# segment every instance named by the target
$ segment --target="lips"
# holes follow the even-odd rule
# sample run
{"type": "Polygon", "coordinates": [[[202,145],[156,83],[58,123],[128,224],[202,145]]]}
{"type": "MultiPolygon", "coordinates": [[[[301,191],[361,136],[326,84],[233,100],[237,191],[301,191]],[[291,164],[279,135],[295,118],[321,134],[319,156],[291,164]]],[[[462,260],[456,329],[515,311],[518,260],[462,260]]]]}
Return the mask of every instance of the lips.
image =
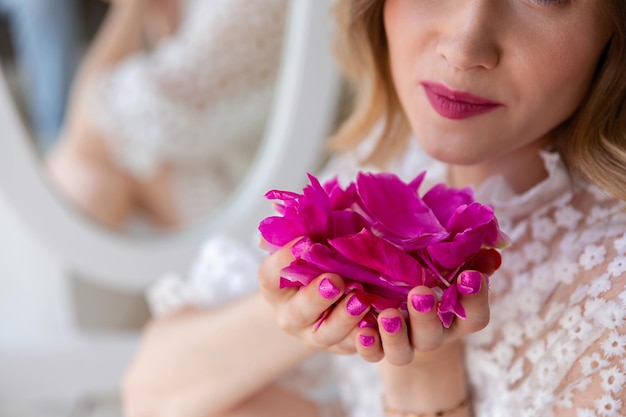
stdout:
{"type": "Polygon", "coordinates": [[[436,112],[443,117],[455,120],[460,120],[480,115],[491,111],[503,106],[503,104],[492,100],[464,92],[452,90],[442,84],[433,82],[423,82],[422,84],[428,101],[436,112]]]}

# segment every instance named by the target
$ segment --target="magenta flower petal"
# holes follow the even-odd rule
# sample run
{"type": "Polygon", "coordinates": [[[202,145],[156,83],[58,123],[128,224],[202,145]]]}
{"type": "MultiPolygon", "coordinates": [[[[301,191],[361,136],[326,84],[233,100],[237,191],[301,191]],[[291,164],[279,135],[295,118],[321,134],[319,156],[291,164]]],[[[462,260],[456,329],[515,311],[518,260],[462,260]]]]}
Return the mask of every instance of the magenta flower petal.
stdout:
{"type": "Polygon", "coordinates": [[[455,269],[461,266],[471,258],[471,256],[478,252],[482,245],[482,241],[481,236],[476,236],[477,232],[471,230],[465,233],[455,236],[454,240],[450,242],[442,242],[434,244],[428,247],[427,251],[433,261],[445,269],[455,269]]]}
{"type": "Polygon", "coordinates": [[[385,281],[380,279],[380,273],[352,261],[342,255],[335,250],[321,244],[314,243],[307,252],[302,253],[302,258],[313,265],[325,271],[335,273],[347,280],[354,281],[374,287],[378,287],[382,289],[386,289],[394,293],[397,291],[397,288],[385,281]]]}
{"type": "Polygon", "coordinates": [[[303,284],[299,282],[290,280],[290,279],[284,277],[280,277],[279,284],[279,289],[294,287],[301,287],[303,284]]]}
{"type": "Polygon", "coordinates": [[[290,281],[299,283],[302,285],[307,285],[318,276],[321,275],[324,271],[300,259],[296,259],[288,266],[281,270],[281,277],[290,281]]]}
{"type": "Polygon", "coordinates": [[[432,273],[425,268],[415,259],[401,249],[374,235],[364,228],[362,231],[351,236],[333,239],[329,241],[330,245],[345,257],[370,269],[378,271],[392,283],[396,281],[403,284],[411,286],[423,285],[434,280],[432,273]]]}
{"type": "Polygon", "coordinates": [[[455,314],[450,312],[442,312],[438,311],[437,313],[440,320],[445,328],[449,328],[451,325],[455,317],[455,314]]]}
{"type": "Polygon", "coordinates": [[[330,232],[327,239],[349,235],[357,233],[368,226],[366,220],[357,212],[349,210],[342,210],[340,211],[333,211],[330,215],[330,221],[331,223],[330,232]]]}
{"type": "Polygon", "coordinates": [[[461,233],[469,229],[475,229],[487,226],[491,226],[484,232],[492,234],[489,237],[490,241],[495,242],[497,235],[497,224],[493,224],[495,217],[494,211],[491,207],[474,202],[467,205],[461,205],[456,208],[450,217],[446,225],[447,230],[454,234],[461,233]]]}
{"type": "Polygon", "coordinates": [[[357,197],[355,184],[351,182],[345,190],[341,188],[337,178],[336,177],[323,185],[325,190],[329,196],[330,206],[332,210],[348,210],[355,202],[357,197]]]}
{"type": "Polygon", "coordinates": [[[500,234],[496,219],[492,208],[478,203],[470,203],[472,204],[459,206],[450,217],[447,226],[453,237],[451,240],[436,243],[428,247],[427,250],[432,259],[444,268],[450,269],[457,268],[467,261],[483,247],[491,247],[500,240],[500,234]]]}
{"type": "Polygon", "coordinates": [[[392,174],[371,174],[359,173],[357,180],[357,192],[362,202],[364,211],[376,222],[371,226],[385,235],[391,235],[401,239],[409,239],[414,245],[421,241],[430,243],[434,239],[444,239],[448,234],[431,210],[411,187],[392,174]]]}
{"type": "Polygon", "coordinates": [[[442,225],[447,225],[450,218],[458,207],[468,205],[474,202],[474,195],[472,189],[468,187],[462,189],[450,188],[443,184],[436,184],[423,196],[423,200],[433,212],[442,225]]]}
{"type": "Polygon", "coordinates": [[[307,230],[304,226],[301,221],[285,217],[271,216],[262,220],[259,226],[259,230],[262,236],[265,240],[273,245],[281,247],[297,237],[307,234],[307,230]]]}
{"type": "Polygon", "coordinates": [[[451,322],[449,315],[449,312],[462,319],[466,319],[466,312],[459,299],[456,284],[454,283],[445,290],[438,306],[437,312],[444,326],[448,323],[447,328],[451,322]]]}
{"type": "Polygon", "coordinates": [[[412,180],[411,180],[409,184],[408,184],[411,189],[417,194],[422,183],[426,175],[426,171],[422,171],[421,173],[412,180]]]}

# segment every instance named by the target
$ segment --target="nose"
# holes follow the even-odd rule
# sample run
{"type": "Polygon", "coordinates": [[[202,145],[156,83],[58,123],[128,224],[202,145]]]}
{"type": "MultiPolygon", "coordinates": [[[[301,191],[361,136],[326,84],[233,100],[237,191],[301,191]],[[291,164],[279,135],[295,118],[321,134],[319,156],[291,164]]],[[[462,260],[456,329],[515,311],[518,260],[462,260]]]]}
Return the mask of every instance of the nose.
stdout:
{"type": "Polygon", "coordinates": [[[449,65],[459,70],[482,69],[492,69],[498,65],[501,53],[498,42],[497,14],[494,8],[494,4],[484,0],[468,0],[459,3],[459,7],[445,20],[437,44],[437,54],[447,61],[449,65]]]}

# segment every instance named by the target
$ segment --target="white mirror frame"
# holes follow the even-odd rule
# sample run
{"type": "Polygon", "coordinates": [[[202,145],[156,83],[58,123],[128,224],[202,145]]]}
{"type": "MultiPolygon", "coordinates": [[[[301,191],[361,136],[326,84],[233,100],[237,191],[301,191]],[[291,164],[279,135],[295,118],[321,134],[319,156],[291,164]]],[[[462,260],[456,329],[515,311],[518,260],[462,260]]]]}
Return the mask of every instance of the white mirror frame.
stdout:
{"type": "Polygon", "coordinates": [[[281,69],[272,116],[257,156],[242,184],[220,214],[205,225],[147,238],[134,238],[110,231],[83,217],[51,188],[47,180],[41,161],[8,93],[6,81],[0,71],[0,189],[23,217],[34,233],[70,266],[102,284],[129,291],[140,291],[166,272],[185,273],[202,242],[210,233],[229,233],[241,239],[251,239],[262,214],[269,212],[269,204],[262,196],[270,188],[298,190],[306,181],[305,172],[317,169],[321,161],[323,144],[333,124],[338,97],[340,76],[333,59],[331,49],[332,20],[329,15],[333,0],[291,0],[281,69]]]}

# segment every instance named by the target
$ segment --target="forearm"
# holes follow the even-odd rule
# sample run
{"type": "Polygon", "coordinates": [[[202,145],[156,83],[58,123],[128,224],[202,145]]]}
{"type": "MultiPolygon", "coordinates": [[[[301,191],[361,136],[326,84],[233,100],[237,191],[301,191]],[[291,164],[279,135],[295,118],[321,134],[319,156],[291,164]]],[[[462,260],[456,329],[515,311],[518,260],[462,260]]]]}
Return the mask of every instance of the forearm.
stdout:
{"type": "MultiPolygon", "coordinates": [[[[463,348],[460,342],[456,342],[444,351],[431,354],[419,354],[411,364],[403,366],[395,366],[385,362],[381,362],[381,372],[383,383],[383,390],[386,404],[393,409],[416,413],[434,413],[440,411],[453,409],[469,396],[466,380],[463,348]],[[429,355],[436,356],[431,358],[424,358],[429,355]]],[[[470,407],[466,407],[446,415],[448,417],[468,417],[472,415],[470,407]]]]}
{"type": "Polygon", "coordinates": [[[89,75],[94,71],[98,71],[104,67],[114,64],[130,54],[143,48],[143,15],[146,10],[145,0],[135,0],[111,5],[103,22],[85,57],[81,70],[81,75],[89,75]]]}
{"type": "Polygon", "coordinates": [[[146,414],[157,416],[214,416],[239,405],[268,385],[282,374],[313,354],[312,350],[304,348],[298,341],[283,333],[275,323],[272,310],[259,295],[254,295],[218,310],[189,312],[157,323],[145,336],[143,346],[125,382],[125,396],[128,415],[132,416],[146,414]]]}
{"type": "Polygon", "coordinates": [[[81,63],[73,84],[67,113],[71,118],[67,120],[66,128],[72,128],[71,124],[80,124],[85,112],[82,107],[86,106],[84,90],[89,88],[93,81],[104,69],[113,65],[142,47],[142,14],[144,10],[144,0],[138,0],[116,5],[112,5],[96,36],[81,63]]]}
{"type": "Polygon", "coordinates": [[[281,374],[294,367],[314,353],[312,349],[305,348],[298,340],[286,334],[277,326],[273,310],[259,295],[254,295],[230,306],[206,318],[205,333],[198,335],[197,345],[207,354],[209,365],[215,377],[208,381],[216,401],[233,402],[245,397],[278,378],[281,374]]]}

